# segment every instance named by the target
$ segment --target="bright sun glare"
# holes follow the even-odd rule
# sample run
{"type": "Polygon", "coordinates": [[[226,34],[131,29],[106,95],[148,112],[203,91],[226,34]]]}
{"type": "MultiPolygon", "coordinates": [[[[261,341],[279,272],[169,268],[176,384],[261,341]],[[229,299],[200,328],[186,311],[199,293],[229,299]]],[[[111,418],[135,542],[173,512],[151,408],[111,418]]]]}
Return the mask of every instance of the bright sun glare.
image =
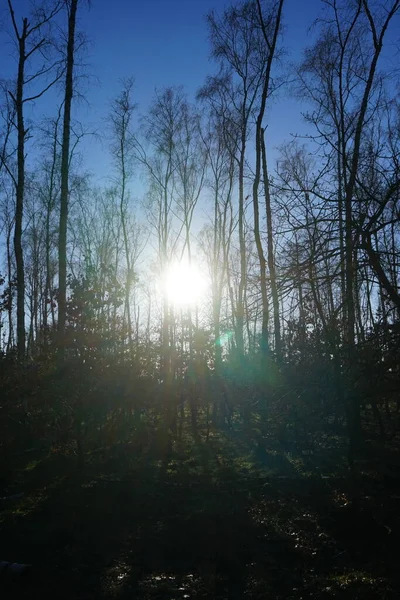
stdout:
{"type": "Polygon", "coordinates": [[[206,279],[199,268],[192,264],[182,262],[172,264],[165,273],[164,280],[165,291],[170,302],[175,306],[180,307],[197,305],[203,301],[207,288],[207,283],[206,279]]]}

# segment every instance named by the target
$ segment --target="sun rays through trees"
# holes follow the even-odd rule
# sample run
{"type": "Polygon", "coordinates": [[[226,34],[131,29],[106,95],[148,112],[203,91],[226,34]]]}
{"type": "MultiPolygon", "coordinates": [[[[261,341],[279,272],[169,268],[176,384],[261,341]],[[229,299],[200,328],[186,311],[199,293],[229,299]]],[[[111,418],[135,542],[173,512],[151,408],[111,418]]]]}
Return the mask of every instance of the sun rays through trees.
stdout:
{"type": "MultiPolygon", "coordinates": [[[[152,42],[135,34],[113,38],[112,22],[123,31],[132,7],[119,0],[107,15],[100,4],[79,0],[7,1],[1,17],[0,41],[6,61],[0,70],[0,506],[9,538],[14,518],[23,547],[23,522],[28,523],[26,563],[30,562],[42,505],[64,541],[54,552],[70,565],[75,564],[68,552],[80,544],[58,524],[53,511],[55,494],[62,496],[60,514],[67,513],[68,502],[78,502],[76,518],[91,524],[94,544],[104,512],[97,504],[92,520],[86,509],[98,488],[104,501],[124,505],[120,517],[128,520],[129,541],[116,514],[110,518],[118,532],[99,574],[93,565],[86,565],[96,597],[152,597],[260,598],[263,586],[273,598],[333,597],[346,588],[349,598],[396,597],[390,550],[400,531],[393,509],[398,481],[394,475],[400,431],[398,390],[400,355],[400,120],[398,55],[400,0],[336,0],[302,3],[311,27],[299,43],[303,15],[291,0],[243,0],[230,4],[207,0],[203,37],[208,74],[193,83],[198,67],[188,39],[179,50],[179,60],[191,60],[191,82],[151,78],[154,53],[159,68],[167,69],[168,43],[163,57],[151,47],[181,23],[175,4],[154,3],[153,23],[142,22],[143,33],[157,31],[152,42]],[[119,80],[101,89],[90,70],[90,51],[85,30],[103,35],[105,23],[110,56],[98,45],[92,55],[119,80]],[[269,558],[265,568],[275,576],[267,583],[259,556],[271,556],[271,543],[292,575],[285,581],[269,558]],[[366,521],[375,538],[374,550],[366,552],[361,532],[366,521]],[[119,69],[129,54],[133,76],[119,69]],[[134,544],[144,554],[131,569],[134,544]],[[182,553],[170,542],[174,534],[182,543],[182,553]],[[136,508],[137,516],[129,514],[124,497],[136,508]],[[141,41],[140,53],[127,49],[141,41]],[[186,528],[200,549],[186,539],[186,528]],[[148,504],[151,524],[142,508],[148,504]],[[355,568],[348,574],[346,560],[355,568]],[[293,480],[293,492],[284,486],[293,480]]],[[[0,554],[0,578],[14,569],[0,554]]],[[[136,10],[134,27],[148,13],[144,2],[136,10]]],[[[188,20],[198,7],[189,3],[180,9],[188,20]]],[[[46,551],[54,572],[63,572],[46,551]]]]}

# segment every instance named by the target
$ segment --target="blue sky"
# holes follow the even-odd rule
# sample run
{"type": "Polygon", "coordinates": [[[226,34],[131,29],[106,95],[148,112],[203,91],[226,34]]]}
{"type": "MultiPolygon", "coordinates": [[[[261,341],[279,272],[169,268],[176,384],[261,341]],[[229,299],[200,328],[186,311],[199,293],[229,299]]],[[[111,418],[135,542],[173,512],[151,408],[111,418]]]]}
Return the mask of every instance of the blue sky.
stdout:
{"type": "MultiPolygon", "coordinates": [[[[220,12],[227,4],[226,0],[155,0],[144,2],[137,0],[93,0],[91,9],[81,14],[81,25],[93,42],[91,63],[102,84],[102,96],[113,92],[120,78],[127,75],[134,75],[137,83],[138,94],[145,103],[152,95],[155,86],[176,85],[182,84],[190,91],[195,90],[203,81],[207,73],[213,70],[213,65],[209,60],[209,48],[205,16],[212,8],[220,12]]],[[[290,48],[294,57],[307,40],[307,26],[316,17],[322,0],[286,0],[285,21],[287,25],[286,43],[290,48]]]]}
{"type": "MultiPolygon", "coordinates": [[[[81,23],[93,43],[90,61],[93,73],[99,78],[100,86],[89,94],[92,114],[104,112],[107,103],[118,89],[118,80],[125,76],[135,77],[137,99],[140,110],[144,110],[150,101],[156,88],[172,85],[183,85],[189,95],[194,95],[208,74],[215,72],[216,65],[209,57],[208,33],[204,16],[213,9],[221,13],[228,3],[224,0],[156,0],[145,2],[130,0],[94,0],[90,11],[81,18],[81,23]]],[[[308,27],[318,14],[321,7],[321,0],[286,0],[284,22],[286,27],[285,40],[289,60],[297,60],[309,38],[308,27]]],[[[269,118],[270,134],[278,143],[302,126],[298,103],[286,97],[274,106],[274,118],[269,118]]]]}
{"type": "MultiPolygon", "coordinates": [[[[135,100],[139,105],[138,113],[145,112],[156,88],[182,84],[191,98],[203,83],[207,74],[215,72],[216,66],[209,57],[209,44],[205,15],[214,8],[219,13],[230,3],[224,0],[92,0],[89,9],[86,1],[82,0],[78,13],[79,28],[85,33],[90,43],[85,58],[87,65],[84,71],[92,76],[85,84],[85,97],[87,102],[75,106],[75,114],[91,129],[104,132],[104,120],[109,109],[110,101],[119,93],[121,77],[133,77],[135,81],[135,100]]],[[[286,49],[288,62],[301,60],[303,48],[313,40],[309,27],[321,12],[323,5],[322,0],[286,0],[284,6],[284,19],[285,31],[283,44],[286,49]]],[[[298,100],[292,99],[287,87],[276,102],[267,110],[269,151],[289,138],[291,133],[304,132],[306,127],[301,118],[302,107],[298,100]]],[[[12,45],[5,31],[10,29],[6,0],[0,2],[0,41],[3,61],[0,67],[0,77],[9,77],[15,73],[16,64],[12,54],[12,45]]],[[[107,143],[103,149],[93,139],[90,144],[84,144],[85,164],[100,180],[108,170],[107,143]]],[[[35,106],[36,115],[55,114],[55,94],[50,94],[35,106]]],[[[29,13],[30,0],[14,0],[15,11],[19,19],[29,13]]],[[[394,57],[393,47],[387,51],[394,57]]]]}
{"type": "MultiPolygon", "coordinates": [[[[94,128],[104,129],[103,120],[107,113],[110,101],[120,90],[120,78],[133,76],[136,84],[136,100],[139,106],[139,112],[145,112],[156,88],[173,85],[183,85],[189,95],[193,97],[207,75],[215,71],[215,65],[209,57],[208,35],[205,17],[212,8],[221,13],[229,3],[224,0],[92,0],[90,9],[84,1],[79,10],[79,28],[84,31],[90,42],[85,60],[87,64],[85,71],[93,76],[84,87],[87,104],[81,103],[76,112],[80,119],[94,128]]],[[[288,60],[297,60],[309,38],[308,27],[318,14],[322,4],[320,0],[287,0],[284,10],[285,36],[285,46],[288,52],[288,60]]],[[[300,108],[296,102],[285,95],[276,103],[269,117],[269,135],[275,145],[288,138],[289,134],[302,128],[300,108]]],[[[6,43],[0,77],[8,77],[13,74],[15,67],[10,39],[4,31],[9,28],[6,2],[3,0],[0,18],[3,24],[0,42],[6,43]]],[[[104,163],[99,169],[99,164],[107,160],[98,144],[90,143],[90,152],[85,148],[85,165],[98,176],[104,173],[104,163]]],[[[37,103],[35,110],[38,116],[54,112],[54,94],[37,103]]],[[[13,0],[17,19],[29,13],[30,0],[13,0]]]]}

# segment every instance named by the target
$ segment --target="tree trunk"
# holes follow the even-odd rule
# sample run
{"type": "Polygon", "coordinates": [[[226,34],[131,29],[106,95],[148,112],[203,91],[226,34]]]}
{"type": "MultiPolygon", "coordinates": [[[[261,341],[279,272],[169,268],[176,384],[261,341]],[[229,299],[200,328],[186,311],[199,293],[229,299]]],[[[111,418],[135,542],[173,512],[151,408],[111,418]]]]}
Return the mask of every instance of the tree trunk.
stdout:
{"type": "Polygon", "coordinates": [[[76,18],[78,0],[71,0],[69,11],[68,28],[67,57],[64,104],[63,135],[61,157],[61,182],[60,205],[59,236],[59,279],[58,302],[58,348],[61,359],[64,357],[65,343],[66,307],[67,271],[67,232],[69,193],[69,176],[71,111],[73,91],[74,52],[75,40],[76,18]]]}
{"type": "MultiPolygon", "coordinates": [[[[266,62],[264,80],[262,89],[261,102],[256,124],[256,158],[255,175],[253,185],[254,232],[260,268],[260,278],[262,305],[262,326],[261,349],[263,354],[267,353],[269,349],[268,329],[269,323],[269,311],[268,298],[266,286],[266,263],[260,235],[258,190],[261,178],[261,162],[263,162],[264,184],[266,203],[268,203],[270,196],[269,185],[269,181],[266,175],[266,156],[264,144],[264,131],[262,127],[270,85],[271,72],[280,25],[283,5],[283,0],[280,0],[274,25],[272,40],[269,40],[268,34],[262,11],[260,0],[257,0],[258,16],[265,43],[268,50],[268,58],[266,62]]],[[[279,332],[277,345],[280,353],[280,330],[279,332]]],[[[275,338],[277,338],[275,330],[275,338]]]]}
{"type": "Polygon", "coordinates": [[[13,317],[12,315],[13,307],[13,285],[12,268],[11,245],[11,240],[12,226],[11,224],[7,232],[6,244],[7,252],[7,267],[8,287],[9,295],[7,304],[8,320],[8,339],[6,348],[9,352],[13,346],[14,340],[13,317]]]}
{"type": "Polygon", "coordinates": [[[17,132],[18,136],[17,149],[17,171],[16,194],[16,204],[14,238],[14,247],[16,263],[17,295],[17,346],[18,356],[21,361],[25,355],[25,283],[24,264],[22,242],[22,230],[24,203],[25,179],[25,137],[26,135],[24,123],[23,102],[24,73],[26,57],[26,40],[28,28],[28,20],[24,17],[22,32],[18,39],[19,45],[19,61],[18,68],[17,87],[15,99],[15,104],[17,119],[17,132]]]}
{"type": "Polygon", "coordinates": [[[282,358],[282,346],[280,320],[279,309],[279,300],[277,287],[275,261],[273,243],[272,214],[269,180],[267,167],[266,152],[264,136],[264,130],[262,130],[261,141],[263,165],[263,174],[265,190],[266,210],[268,246],[267,245],[268,255],[267,257],[270,276],[270,281],[273,309],[274,325],[275,347],[275,351],[278,362],[281,362],[282,358]]]}

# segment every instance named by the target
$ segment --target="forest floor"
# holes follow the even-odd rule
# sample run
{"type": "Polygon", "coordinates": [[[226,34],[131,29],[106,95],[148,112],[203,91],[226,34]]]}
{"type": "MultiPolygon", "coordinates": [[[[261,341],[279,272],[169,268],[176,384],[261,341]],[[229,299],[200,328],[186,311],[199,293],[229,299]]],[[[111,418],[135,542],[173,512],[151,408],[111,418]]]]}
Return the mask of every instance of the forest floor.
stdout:
{"type": "Polygon", "coordinates": [[[369,450],[373,459],[357,466],[357,482],[350,482],[339,439],[327,439],[324,448],[288,453],[276,442],[267,438],[257,442],[249,431],[235,428],[212,433],[206,441],[204,431],[195,436],[185,434],[174,444],[167,458],[159,435],[141,450],[133,442],[120,443],[88,457],[83,472],[76,472],[76,457],[53,453],[26,457],[17,468],[12,484],[0,492],[2,496],[24,493],[9,504],[4,499],[0,503],[0,560],[31,564],[30,576],[14,579],[0,577],[0,598],[108,599],[175,600],[198,598],[221,599],[317,599],[346,598],[354,600],[393,599],[400,597],[399,541],[400,460],[396,452],[387,448],[376,463],[376,448],[369,450]],[[356,484],[359,506],[350,502],[356,484]]]}

